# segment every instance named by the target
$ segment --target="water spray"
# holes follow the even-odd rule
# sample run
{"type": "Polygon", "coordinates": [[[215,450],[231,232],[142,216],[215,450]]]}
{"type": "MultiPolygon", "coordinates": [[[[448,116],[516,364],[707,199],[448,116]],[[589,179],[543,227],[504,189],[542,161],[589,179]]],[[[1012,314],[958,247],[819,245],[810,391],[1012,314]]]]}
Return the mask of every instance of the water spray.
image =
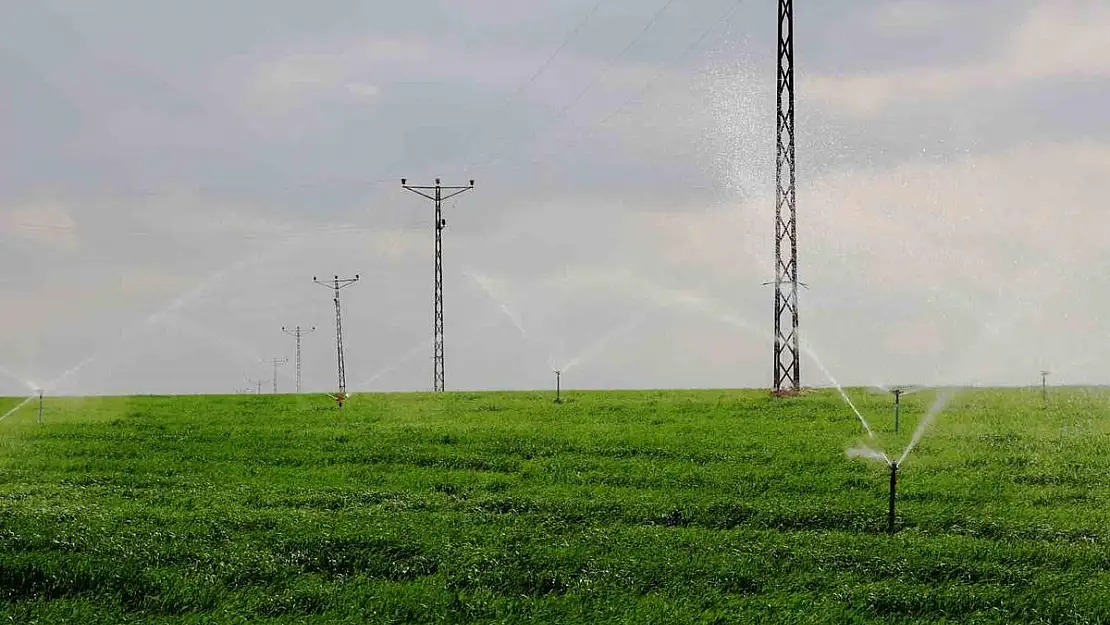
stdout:
{"type": "Polygon", "coordinates": [[[554,403],[558,404],[562,404],[561,395],[561,371],[558,369],[553,369],[556,376],[556,397],[554,403]]]}

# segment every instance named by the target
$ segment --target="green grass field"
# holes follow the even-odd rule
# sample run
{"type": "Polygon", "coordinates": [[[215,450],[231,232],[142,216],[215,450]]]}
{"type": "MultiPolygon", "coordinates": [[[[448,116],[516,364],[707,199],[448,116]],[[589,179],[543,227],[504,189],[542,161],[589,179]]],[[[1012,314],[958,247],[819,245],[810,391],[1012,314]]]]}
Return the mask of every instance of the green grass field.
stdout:
{"type": "MultiPolygon", "coordinates": [[[[0,621],[18,623],[520,623],[681,623],[1110,622],[1110,390],[1052,389],[1049,409],[1042,409],[1039,389],[962,391],[934,424],[899,475],[898,534],[885,534],[888,470],[878,463],[846,458],[846,449],[864,440],[861,425],[833,391],[774,401],[763,391],[670,391],[570,393],[562,406],[543,393],[455,393],[432,395],[358,395],[340,412],[325,397],[248,395],[215,397],[47,398],[45,425],[36,424],[34,402],[0,424],[0,621]]],[[[934,396],[928,391],[903,398],[903,433],[893,436],[889,396],[850,391],[879,433],[879,446],[899,452],[934,396]]],[[[0,414],[20,400],[0,400],[0,414]]]]}

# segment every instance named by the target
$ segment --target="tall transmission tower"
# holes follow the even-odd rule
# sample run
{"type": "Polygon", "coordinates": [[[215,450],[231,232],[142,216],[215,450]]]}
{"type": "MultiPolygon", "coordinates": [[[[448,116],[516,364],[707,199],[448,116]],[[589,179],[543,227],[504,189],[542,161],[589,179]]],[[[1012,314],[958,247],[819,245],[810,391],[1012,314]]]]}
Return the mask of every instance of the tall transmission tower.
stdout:
{"type": "Polygon", "coordinates": [[[444,391],[444,335],[442,279],[442,232],[446,225],[446,221],[442,216],[442,202],[474,188],[474,180],[470,180],[467,186],[442,186],[440,179],[436,177],[434,186],[415,186],[407,184],[407,179],[401,178],[402,187],[434,202],[435,212],[434,228],[435,232],[434,312],[433,347],[434,370],[433,375],[433,391],[438,392],[444,391]]]}
{"type": "Polygon", "coordinates": [[[277,371],[278,367],[288,363],[288,358],[272,358],[264,361],[271,364],[273,369],[272,384],[272,391],[275,395],[278,391],[277,378],[277,371]]]}
{"type": "Polygon", "coordinates": [[[336,341],[338,372],[338,391],[335,397],[340,409],[347,397],[346,387],[344,358],[340,296],[340,290],[356,282],[360,279],[357,273],[354,278],[341,279],[336,275],[331,282],[318,280],[315,276],[313,279],[315,283],[333,289],[336,324],[336,341]]]}
{"type": "Polygon", "coordinates": [[[291,329],[283,326],[281,330],[285,333],[295,337],[296,348],[295,353],[296,383],[296,391],[299,395],[302,391],[301,342],[301,337],[310,334],[316,330],[315,326],[305,329],[298,325],[291,329]]]}
{"type": "Polygon", "coordinates": [[[795,110],[793,26],[792,0],[779,0],[778,15],[777,122],[775,237],[774,367],[773,380],[775,393],[800,391],[800,357],[798,323],[798,285],[796,210],[795,110]],[[784,260],[784,251],[790,254],[784,260]]]}

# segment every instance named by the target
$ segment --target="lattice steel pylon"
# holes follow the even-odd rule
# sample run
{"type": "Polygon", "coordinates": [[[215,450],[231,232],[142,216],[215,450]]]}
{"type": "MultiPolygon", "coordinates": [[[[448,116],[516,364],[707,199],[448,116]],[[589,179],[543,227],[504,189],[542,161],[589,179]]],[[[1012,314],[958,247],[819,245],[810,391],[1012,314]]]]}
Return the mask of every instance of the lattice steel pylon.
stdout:
{"type": "Polygon", "coordinates": [[[354,278],[346,279],[341,279],[336,275],[331,282],[319,280],[313,276],[314,283],[333,289],[336,321],[336,339],[338,382],[338,391],[335,397],[339,407],[342,407],[343,403],[347,397],[345,375],[344,351],[343,347],[340,290],[358,281],[360,276],[356,274],[354,278]]]}
{"type": "Polygon", "coordinates": [[[444,372],[444,332],[443,309],[442,252],[442,232],[447,223],[442,217],[442,202],[474,188],[474,180],[470,180],[467,186],[442,186],[440,179],[436,177],[434,186],[415,186],[407,184],[407,179],[401,178],[402,187],[434,202],[435,210],[435,220],[434,224],[435,240],[434,299],[433,358],[433,391],[438,392],[445,391],[444,372]]]}
{"type": "Polygon", "coordinates": [[[298,325],[294,328],[281,327],[283,332],[295,337],[296,348],[295,353],[296,385],[296,391],[298,394],[302,392],[301,339],[302,337],[315,331],[315,326],[305,329],[298,325]]]}
{"type": "Polygon", "coordinates": [[[776,127],[777,150],[776,163],[774,341],[774,355],[773,392],[780,393],[800,390],[800,355],[798,325],[798,285],[796,206],[795,114],[793,27],[792,0],[779,0],[778,17],[778,43],[776,127]],[[783,259],[784,245],[789,246],[789,258],[783,259]],[[784,317],[788,324],[788,329],[784,328],[784,317]]]}
{"type": "Polygon", "coordinates": [[[280,366],[288,363],[288,358],[272,358],[262,361],[272,365],[273,368],[272,385],[273,392],[275,395],[278,391],[278,387],[277,368],[280,366]]]}

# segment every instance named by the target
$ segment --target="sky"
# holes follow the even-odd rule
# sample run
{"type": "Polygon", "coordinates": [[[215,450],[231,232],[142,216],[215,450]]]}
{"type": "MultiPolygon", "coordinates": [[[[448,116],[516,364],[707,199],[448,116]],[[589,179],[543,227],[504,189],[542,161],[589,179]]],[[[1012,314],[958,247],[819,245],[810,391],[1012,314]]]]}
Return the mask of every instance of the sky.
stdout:
{"type": "MultiPolygon", "coordinates": [[[[315,327],[302,344],[304,390],[327,391],[337,386],[332,295],[312,278],[361,277],[342,293],[347,386],[355,392],[428,390],[432,384],[433,206],[400,186],[400,181],[476,185],[444,206],[445,378],[447,389],[550,389],[560,367],[565,388],[769,387],[772,373],[773,276],[776,11],[774,0],[415,0],[399,3],[269,0],[172,2],[163,0],[9,2],[0,33],[0,284],[0,394],[22,395],[39,386],[54,394],[226,393],[273,386],[271,358],[290,360],[276,369],[279,391],[295,389],[294,341],[281,327],[315,327]]],[[[1110,231],[1110,56],[1110,4],[1096,0],[843,0],[795,3],[800,313],[804,386],[919,384],[1033,385],[1047,369],[1051,384],[1110,383],[1110,255],[1104,242],[1110,231]]]]}

